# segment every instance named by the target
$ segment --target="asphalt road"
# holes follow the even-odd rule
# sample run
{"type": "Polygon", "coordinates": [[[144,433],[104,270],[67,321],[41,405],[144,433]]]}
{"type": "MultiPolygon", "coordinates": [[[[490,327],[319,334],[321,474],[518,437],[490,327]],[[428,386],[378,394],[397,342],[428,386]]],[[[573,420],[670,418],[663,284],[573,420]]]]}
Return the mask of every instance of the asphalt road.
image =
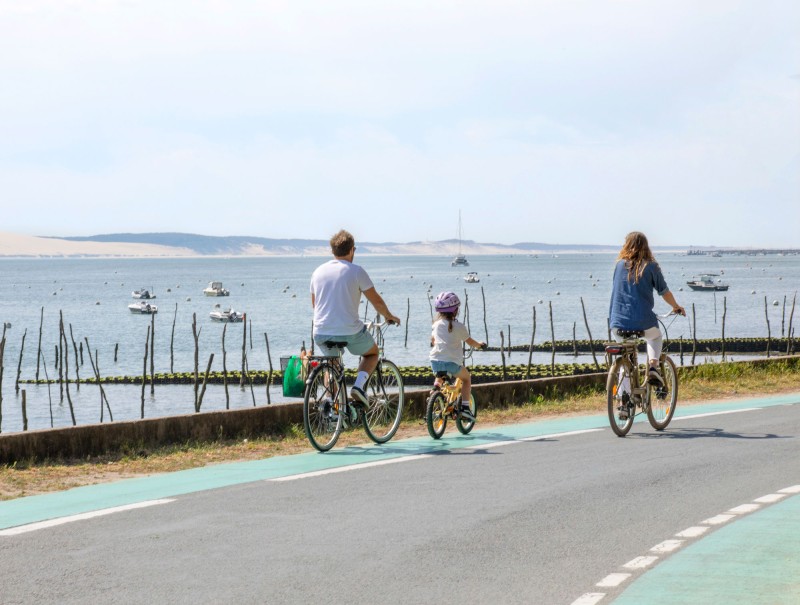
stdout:
{"type": "MultiPolygon", "coordinates": [[[[462,438],[450,426],[442,444],[423,438],[382,448],[343,449],[270,461],[284,471],[264,473],[242,464],[159,477],[159,493],[145,481],[121,482],[129,502],[169,495],[151,506],[52,526],[22,526],[26,514],[48,519],[81,511],[66,498],[82,494],[83,510],[106,506],[102,494],[115,486],[0,504],[0,540],[0,603],[478,603],[607,603],[631,589],[663,591],[664,587],[647,588],[643,580],[691,550],[741,523],[754,522],[781,503],[765,502],[717,523],[703,522],[756,499],[800,483],[800,394],[779,399],[679,409],[681,415],[714,414],[691,418],[677,416],[667,431],[658,434],[645,422],[635,424],[628,438],[616,438],[601,416],[478,431],[470,438],[462,438]],[[700,535],[676,538],[676,534],[700,525],[700,535]],[[193,488],[177,487],[190,476],[193,488]],[[13,533],[14,525],[34,530],[13,533]]],[[[782,590],[800,597],[800,583],[792,579],[766,600],[749,599],[741,602],[786,603],[782,590]]],[[[703,572],[725,586],[727,572],[723,556],[703,572]]],[[[792,573],[799,557],[778,564],[778,574],[792,573]]],[[[800,502],[790,489],[772,500],[800,502]]],[[[800,526],[789,524],[783,533],[796,531],[794,543],[800,543],[800,526]]],[[[773,533],[754,531],[765,540],[777,540],[773,533]]]]}

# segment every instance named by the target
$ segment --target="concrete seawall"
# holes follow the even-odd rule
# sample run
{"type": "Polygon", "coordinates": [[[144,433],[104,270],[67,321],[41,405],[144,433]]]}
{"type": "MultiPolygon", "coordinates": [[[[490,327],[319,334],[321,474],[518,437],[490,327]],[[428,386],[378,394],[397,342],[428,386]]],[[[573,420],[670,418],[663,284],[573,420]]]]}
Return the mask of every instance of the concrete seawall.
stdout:
{"type": "MultiPolygon", "coordinates": [[[[70,458],[83,458],[126,449],[135,449],[194,441],[209,441],[222,438],[240,438],[279,433],[291,424],[302,424],[302,402],[234,410],[205,412],[167,417],[21,432],[0,435],[0,463],[9,464],[18,461],[70,458]]],[[[606,373],[481,384],[472,387],[480,406],[484,408],[503,407],[527,402],[539,395],[573,392],[586,389],[602,389],[606,379],[606,373]]],[[[406,418],[421,418],[424,414],[428,390],[406,390],[406,418]]],[[[797,366],[800,356],[732,362],[756,366],[781,362],[797,366]]]]}

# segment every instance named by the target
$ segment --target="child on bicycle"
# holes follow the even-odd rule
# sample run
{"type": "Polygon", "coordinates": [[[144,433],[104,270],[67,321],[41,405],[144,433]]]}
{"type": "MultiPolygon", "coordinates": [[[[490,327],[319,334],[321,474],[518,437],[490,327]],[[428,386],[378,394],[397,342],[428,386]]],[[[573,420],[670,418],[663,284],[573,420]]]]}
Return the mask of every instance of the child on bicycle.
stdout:
{"type": "Polygon", "coordinates": [[[470,346],[481,349],[486,347],[486,343],[474,340],[470,335],[465,325],[456,319],[460,305],[460,300],[454,292],[442,292],[436,297],[434,305],[437,315],[432,327],[430,360],[432,372],[436,375],[433,388],[440,388],[443,380],[436,374],[446,372],[452,376],[461,379],[462,383],[460,413],[462,418],[470,422],[474,422],[475,418],[470,409],[471,389],[471,375],[464,365],[462,343],[466,343],[470,346]]]}

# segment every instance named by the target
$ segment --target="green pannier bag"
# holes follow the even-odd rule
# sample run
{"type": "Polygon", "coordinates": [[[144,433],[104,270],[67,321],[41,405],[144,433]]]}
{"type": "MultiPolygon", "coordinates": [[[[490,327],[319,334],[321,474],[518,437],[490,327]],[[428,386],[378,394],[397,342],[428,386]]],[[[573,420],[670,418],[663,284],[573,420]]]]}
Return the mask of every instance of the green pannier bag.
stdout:
{"type": "Polygon", "coordinates": [[[281,362],[283,374],[283,396],[288,397],[298,397],[303,395],[305,385],[302,359],[298,356],[292,356],[290,357],[282,357],[281,362]]]}

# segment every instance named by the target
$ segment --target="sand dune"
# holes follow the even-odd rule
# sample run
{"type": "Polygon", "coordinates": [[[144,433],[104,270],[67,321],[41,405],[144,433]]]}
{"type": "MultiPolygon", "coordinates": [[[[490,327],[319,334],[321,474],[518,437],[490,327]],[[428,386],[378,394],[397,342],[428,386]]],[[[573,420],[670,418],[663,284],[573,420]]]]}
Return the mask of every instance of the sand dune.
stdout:
{"type": "Polygon", "coordinates": [[[80,242],[48,238],[5,232],[0,232],[0,257],[80,257],[85,256],[108,257],[116,256],[125,257],[197,256],[194,251],[183,248],[144,244],[91,242],[80,242]]]}

